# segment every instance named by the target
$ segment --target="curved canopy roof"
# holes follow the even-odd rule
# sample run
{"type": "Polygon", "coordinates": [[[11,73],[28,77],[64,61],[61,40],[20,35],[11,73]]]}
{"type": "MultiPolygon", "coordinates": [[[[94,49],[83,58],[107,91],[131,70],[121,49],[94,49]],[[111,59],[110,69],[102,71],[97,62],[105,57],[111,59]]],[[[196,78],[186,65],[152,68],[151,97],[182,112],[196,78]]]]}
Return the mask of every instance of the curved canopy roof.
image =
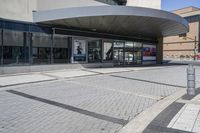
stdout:
{"type": "Polygon", "coordinates": [[[118,6],[92,6],[88,7],[79,7],[59,9],[43,11],[34,12],[34,22],[55,25],[59,25],[76,28],[90,30],[98,32],[113,34],[127,36],[135,36],[156,37],[175,35],[180,34],[188,32],[188,25],[187,21],[183,18],[179,16],[172,13],[160,10],[151,9],[147,8],[136,7],[118,6]]]}

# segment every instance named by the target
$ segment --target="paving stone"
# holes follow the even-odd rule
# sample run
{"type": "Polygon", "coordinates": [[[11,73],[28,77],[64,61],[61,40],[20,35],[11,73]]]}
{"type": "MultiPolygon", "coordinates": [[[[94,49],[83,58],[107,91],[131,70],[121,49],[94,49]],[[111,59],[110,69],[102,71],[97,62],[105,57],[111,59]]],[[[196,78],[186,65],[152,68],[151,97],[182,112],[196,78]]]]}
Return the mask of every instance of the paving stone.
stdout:
{"type": "MultiPolygon", "coordinates": [[[[94,76],[88,77],[76,78],[68,80],[59,80],[52,82],[43,82],[35,84],[16,86],[11,88],[12,89],[26,94],[45,99],[72,106],[77,108],[111,117],[119,119],[128,120],[134,119],[141,112],[151,106],[159,100],[158,97],[166,97],[183,88],[174,86],[170,86],[163,84],[159,84],[120,78],[111,76],[109,74],[99,75],[93,75],[98,73],[95,73],[80,70],[74,73],[74,71],[70,72],[65,71],[47,72],[49,76],[41,75],[50,78],[57,77],[61,77],[63,78],[77,76],[85,76],[92,75],[94,76]]],[[[81,133],[113,133],[119,130],[123,125],[96,118],[56,106],[28,98],[9,93],[5,91],[0,91],[0,132],[7,133],[39,133],[81,133]]],[[[185,81],[184,77],[182,77],[186,67],[178,67],[170,68],[172,67],[164,69],[151,69],[134,72],[125,72],[114,74],[115,75],[121,75],[127,77],[132,77],[174,85],[185,85],[180,83],[185,81]],[[178,79],[176,83],[176,79],[178,79]]],[[[35,79],[41,80],[43,78],[36,75],[35,79]]],[[[195,125],[199,125],[197,121],[195,125]]],[[[22,76],[22,79],[26,78],[22,76]]],[[[24,82],[27,80],[21,80],[24,82]]],[[[198,130],[196,127],[194,130],[198,130]]]]}
{"type": "Polygon", "coordinates": [[[178,114],[175,117],[175,119],[172,119],[172,120],[168,126],[169,127],[174,128],[172,129],[177,129],[185,131],[192,131],[198,115],[200,110],[200,105],[199,105],[188,104],[184,106],[182,110],[180,110],[178,114]]]}
{"type": "Polygon", "coordinates": [[[93,75],[97,73],[91,72],[80,70],[72,70],[68,71],[70,70],[64,70],[66,71],[62,71],[48,72],[44,73],[46,74],[54,77],[64,78],[68,78],[75,77],[84,76],[93,75]]]}
{"type": "Polygon", "coordinates": [[[27,75],[20,75],[10,76],[6,76],[0,77],[0,86],[5,86],[19,84],[29,83],[33,82],[37,82],[51,80],[56,79],[48,76],[46,76],[39,74],[29,74],[27,75]]]}

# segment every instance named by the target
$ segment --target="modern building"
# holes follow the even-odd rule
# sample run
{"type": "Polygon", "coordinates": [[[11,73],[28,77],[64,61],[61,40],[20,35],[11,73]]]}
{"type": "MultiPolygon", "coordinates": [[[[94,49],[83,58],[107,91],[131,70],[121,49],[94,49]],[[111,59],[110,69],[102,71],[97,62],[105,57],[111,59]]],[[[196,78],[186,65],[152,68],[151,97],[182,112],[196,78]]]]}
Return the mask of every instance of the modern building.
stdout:
{"type": "Polygon", "coordinates": [[[186,34],[181,35],[177,36],[173,36],[167,37],[164,38],[164,59],[167,60],[192,60],[196,59],[199,60],[200,58],[200,46],[199,42],[200,34],[200,9],[195,7],[188,7],[174,11],[173,12],[183,17],[188,21],[189,25],[189,32],[186,34]]]}
{"type": "MultiPolygon", "coordinates": [[[[160,10],[160,0],[151,0],[151,3],[146,0],[140,0],[145,3],[132,0],[48,0],[0,0],[0,32],[0,69],[8,69],[8,66],[23,66],[23,68],[43,64],[83,64],[91,65],[98,64],[100,66],[120,66],[162,63],[163,38],[164,36],[175,35],[185,33],[188,31],[188,23],[184,18],[172,13],[160,10]],[[142,5],[149,8],[136,7],[142,5]]],[[[53,65],[49,65],[45,68],[49,68],[53,65]]]]}

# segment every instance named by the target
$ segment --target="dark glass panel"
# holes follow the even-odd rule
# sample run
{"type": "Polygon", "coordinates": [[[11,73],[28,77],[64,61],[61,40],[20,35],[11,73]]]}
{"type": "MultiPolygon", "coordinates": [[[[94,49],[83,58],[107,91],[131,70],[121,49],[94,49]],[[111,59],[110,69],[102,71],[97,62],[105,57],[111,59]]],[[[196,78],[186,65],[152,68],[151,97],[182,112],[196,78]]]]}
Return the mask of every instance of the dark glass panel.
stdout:
{"type": "Polygon", "coordinates": [[[25,61],[27,60],[25,60],[28,55],[28,47],[18,46],[3,46],[3,63],[6,64],[18,65],[20,64],[29,63],[25,61]]]}
{"type": "Polygon", "coordinates": [[[48,48],[44,47],[46,48],[38,47],[36,48],[35,46],[33,49],[32,47],[32,52],[33,64],[50,64],[51,62],[51,48],[48,48]]]}
{"type": "Polygon", "coordinates": [[[54,63],[67,63],[68,61],[68,49],[66,48],[54,48],[53,51],[53,55],[54,63]]]}
{"type": "Polygon", "coordinates": [[[101,41],[97,40],[99,41],[89,41],[88,44],[88,62],[101,62],[102,58],[102,45],[101,41]]]}

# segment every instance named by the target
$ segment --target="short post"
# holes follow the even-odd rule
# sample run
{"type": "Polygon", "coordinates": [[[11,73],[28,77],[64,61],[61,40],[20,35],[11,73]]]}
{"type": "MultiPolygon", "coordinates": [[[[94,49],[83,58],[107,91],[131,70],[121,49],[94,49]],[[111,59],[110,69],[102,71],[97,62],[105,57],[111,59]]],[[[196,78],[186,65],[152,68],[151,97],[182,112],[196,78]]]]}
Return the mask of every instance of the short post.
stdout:
{"type": "Polygon", "coordinates": [[[194,69],[193,65],[189,64],[187,70],[187,94],[190,95],[194,95],[196,94],[195,90],[196,92],[195,85],[195,67],[194,69]]]}

